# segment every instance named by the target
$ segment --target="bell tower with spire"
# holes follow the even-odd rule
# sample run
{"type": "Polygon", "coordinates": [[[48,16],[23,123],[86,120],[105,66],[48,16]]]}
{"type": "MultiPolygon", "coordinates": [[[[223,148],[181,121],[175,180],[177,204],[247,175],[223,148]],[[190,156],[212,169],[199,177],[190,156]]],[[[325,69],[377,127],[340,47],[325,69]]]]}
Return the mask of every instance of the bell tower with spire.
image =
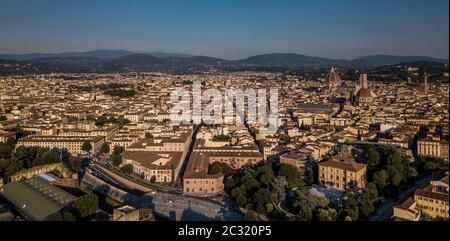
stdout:
{"type": "Polygon", "coordinates": [[[424,72],[424,80],[423,87],[423,91],[425,95],[428,95],[429,91],[428,76],[426,69],[424,72]]]}

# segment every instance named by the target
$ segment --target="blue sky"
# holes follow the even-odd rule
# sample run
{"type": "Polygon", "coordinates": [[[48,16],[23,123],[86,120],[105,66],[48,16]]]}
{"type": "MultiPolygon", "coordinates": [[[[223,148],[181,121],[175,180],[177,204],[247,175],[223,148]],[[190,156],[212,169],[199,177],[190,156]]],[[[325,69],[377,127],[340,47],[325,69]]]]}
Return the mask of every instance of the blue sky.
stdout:
{"type": "Polygon", "coordinates": [[[0,0],[0,53],[60,52],[65,51],[82,51],[98,49],[122,49],[141,52],[152,51],[164,51],[197,54],[234,59],[262,53],[281,52],[291,52],[323,57],[340,58],[352,58],[370,54],[425,55],[436,57],[449,58],[449,0],[264,0],[168,0],[164,1],[130,0],[0,0]]]}

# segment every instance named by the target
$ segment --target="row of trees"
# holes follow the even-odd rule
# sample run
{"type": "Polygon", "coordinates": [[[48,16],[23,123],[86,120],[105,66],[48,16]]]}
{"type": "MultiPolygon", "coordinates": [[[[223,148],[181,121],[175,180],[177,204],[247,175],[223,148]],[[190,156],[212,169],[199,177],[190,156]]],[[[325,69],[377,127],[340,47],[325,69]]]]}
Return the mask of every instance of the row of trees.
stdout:
{"type": "Polygon", "coordinates": [[[368,180],[373,182],[381,193],[389,194],[388,190],[398,190],[398,187],[417,177],[418,173],[416,169],[410,165],[408,158],[404,157],[395,147],[385,146],[374,147],[373,145],[363,146],[363,156],[362,160],[368,165],[368,180]]]}
{"type": "MultiPolygon", "coordinates": [[[[83,152],[89,153],[91,152],[93,148],[91,142],[87,141],[83,143],[82,148],[81,148],[83,152]]],[[[102,154],[108,154],[110,152],[110,148],[108,143],[103,143],[101,147],[100,148],[99,152],[102,154]]]]}
{"type": "Polygon", "coordinates": [[[109,124],[117,124],[120,126],[126,125],[127,124],[131,122],[129,120],[122,117],[118,117],[118,118],[112,116],[110,117],[103,115],[95,119],[95,125],[98,126],[103,126],[109,124]]]}
{"type": "Polygon", "coordinates": [[[111,162],[114,167],[118,167],[122,164],[122,160],[121,153],[123,152],[123,148],[119,146],[115,146],[112,153],[109,157],[109,161],[111,162]]]}
{"type": "Polygon", "coordinates": [[[15,152],[5,153],[2,154],[2,159],[0,159],[0,176],[8,177],[14,174],[23,169],[26,169],[41,165],[57,163],[60,162],[62,153],[61,154],[61,150],[55,148],[51,149],[39,147],[29,147],[19,146],[15,152]]]}
{"type": "MultiPolygon", "coordinates": [[[[15,141],[32,133],[29,132],[24,130],[23,129],[20,125],[15,125],[17,126],[13,128],[12,132],[15,132],[16,134],[15,138],[11,138],[6,141],[7,142],[1,143],[0,144],[0,159],[6,159],[11,158],[17,142],[15,141]]],[[[6,116],[5,119],[6,121],[6,116]]]]}
{"type": "Polygon", "coordinates": [[[4,159],[11,158],[13,151],[15,147],[15,143],[14,139],[10,138],[7,142],[3,143],[0,143],[0,159],[4,159]]]}

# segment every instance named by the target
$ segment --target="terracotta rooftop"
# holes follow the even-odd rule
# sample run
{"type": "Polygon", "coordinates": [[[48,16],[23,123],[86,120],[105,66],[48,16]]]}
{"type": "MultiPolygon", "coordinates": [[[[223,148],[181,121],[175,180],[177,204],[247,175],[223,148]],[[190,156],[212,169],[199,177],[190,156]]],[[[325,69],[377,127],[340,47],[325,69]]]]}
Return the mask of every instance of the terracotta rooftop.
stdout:
{"type": "Polygon", "coordinates": [[[181,153],[176,152],[160,153],[156,154],[151,152],[145,151],[126,151],[121,154],[123,159],[129,159],[139,163],[143,166],[150,169],[164,169],[171,168],[178,165],[181,157],[181,153]],[[158,161],[161,161],[162,165],[158,165],[158,161]]]}
{"type": "Polygon", "coordinates": [[[427,187],[421,188],[416,189],[415,194],[415,195],[429,198],[437,200],[444,201],[448,202],[449,200],[448,191],[447,193],[437,192],[432,190],[436,187],[433,185],[428,185],[427,187]]]}

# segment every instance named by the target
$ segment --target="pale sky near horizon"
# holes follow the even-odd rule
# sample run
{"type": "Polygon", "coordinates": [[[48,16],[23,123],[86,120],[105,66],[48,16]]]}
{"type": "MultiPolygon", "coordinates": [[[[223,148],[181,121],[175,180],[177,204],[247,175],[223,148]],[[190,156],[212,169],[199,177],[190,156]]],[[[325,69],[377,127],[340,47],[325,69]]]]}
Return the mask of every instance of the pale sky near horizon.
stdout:
{"type": "Polygon", "coordinates": [[[301,0],[222,0],[212,1],[206,0],[132,1],[110,0],[34,0],[0,0],[0,53],[18,53],[84,51],[99,49],[121,49],[139,52],[160,51],[185,53],[233,59],[241,58],[257,54],[279,52],[289,52],[331,58],[352,58],[374,54],[411,55],[423,55],[449,59],[449,0],[301,0]]]}

